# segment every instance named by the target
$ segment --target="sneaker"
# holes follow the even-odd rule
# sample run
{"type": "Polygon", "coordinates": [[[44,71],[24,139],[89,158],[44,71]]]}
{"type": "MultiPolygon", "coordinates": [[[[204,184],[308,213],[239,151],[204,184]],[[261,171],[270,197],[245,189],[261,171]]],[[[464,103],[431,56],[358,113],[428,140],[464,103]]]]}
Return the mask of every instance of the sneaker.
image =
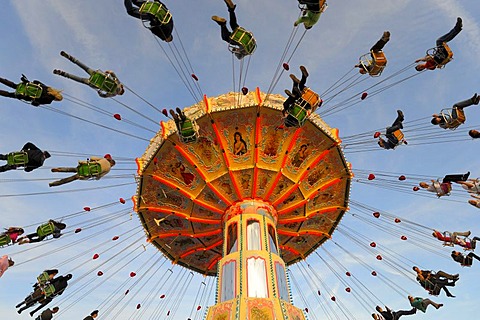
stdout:
{"type": "Polygon", "coordinates": [[[397,110],[398,117],[401,118],[401,121],[405,120],[404,119],[404,115],[402,111],[401,110],[397,110]]]}
{"type": "Polygon", "coordinates": [[[438,304],[438,307],[436,305],[436,309],[439,309],[441,307],[443,307],[443,304],[438,304]]]}
{"type": "Polygon", "coordinates": [[[61,51],[60,54],[62,56],[68,58],[68,54],[64,51],[61,51]]]}
{"type": "Polygon", "coordinates": [[[389,41],[390,37],[390,33],[389,31],[385,31],[383,34],[382,38],[381,39],[382,41],[387,42],[389,41]]]}
{"type": "Polygon", "coordinates": [[[236,6],[233,2],[232,0],[224,0],[227,5],[228,8],[232,10],[233,10],[237,7],[236,6]]]}
{"type": "Polygon", "coordinates": [[[462,19],[461,17],[457,17],[457,19],[456,26],[454,27],[462,29],[463,25],[462,19]]]}
{"type": "Polygon", "coordinates": [[[473,97],[471,99],[474,105],[478,105],[480,101],[480,95],[479,97],[477,93],[475,93],[473,97]]]}
{"type": "Polygon", "coordinates": [[[309,74],[305,66],[300,66],[300,71],[301,69],[302,74],[304,77],[308,77],[309,75],[309,74]]]}
{"type": "Polygon", "coordinates": [[[300,84],[300,81],[295,75],[291,74],[290,73],[290,77],[293,81],[293,82],[298,84],[299,82],[300,84]]]}
{"type": "Polygon", "coordinates": [[[462,181],[466,181],[468,178],[470,174],[469,170],[467,173],[463,175],[462,180],[462,181]]]}
{"type": "Polygon", "coordinates": [[[226,24],[226,19],[218,16],[212,16],[211,19],[216,22],[218,23],[216,24],[222,25],[226,24]]]}
{"type": "Polygon", "coordinates": [[[287,89],[283,91],[287,94],[287,96],[294,98],[296,97],[292,94],[292,92],[287,89]]]}
{"type": "MultiPolygon", "coordinates": [[[[467,236],[468,238],[471,234],[471,231],[468,231],[467,234],[466,238],[467,236]]],[[[457,273],[457,275],[458,275],[458,274],[457,273]]]]}
{"type": "Polygon", "coordinates": [[[62,71],[58,69],[54,69],[53,72],[53,73],[58,75],[62,74],[62,71]]]}

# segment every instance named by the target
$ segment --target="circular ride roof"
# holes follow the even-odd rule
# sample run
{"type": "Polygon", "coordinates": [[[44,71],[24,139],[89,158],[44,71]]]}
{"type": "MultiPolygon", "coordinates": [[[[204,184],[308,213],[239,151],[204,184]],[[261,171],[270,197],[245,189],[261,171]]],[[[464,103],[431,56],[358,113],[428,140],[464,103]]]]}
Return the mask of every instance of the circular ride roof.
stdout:
{"type": "Polygon", "coordinates": [[[195,143],[181,143],[173,120],[161,124],[162,128],[152,140],[144,155],[137,159],[140,179],[135,202],[135,208],[147,233],[148,240],[174,262],[190,269],[206,275],[216,275],[218,260],[222,258],[223,234],[222,214],[233,203],[248,199],[261,199],[272,204],[277,211],[278,217],[277,229],[282,259],[289,265],[303,259],[329,238],[347,209],[350,184],[353,175],[341,149],[337,130],[331,128],[316,114],[311,115],[301,128],[283,128],[282,104],[285,98],[279,95],[269,95],[265,104],[259,107],[266,96],[258,90],[245,95],[231,93],[204,100],[184,110],[187,117],[195,120],[199,128],[199,137],[195,143]]]}

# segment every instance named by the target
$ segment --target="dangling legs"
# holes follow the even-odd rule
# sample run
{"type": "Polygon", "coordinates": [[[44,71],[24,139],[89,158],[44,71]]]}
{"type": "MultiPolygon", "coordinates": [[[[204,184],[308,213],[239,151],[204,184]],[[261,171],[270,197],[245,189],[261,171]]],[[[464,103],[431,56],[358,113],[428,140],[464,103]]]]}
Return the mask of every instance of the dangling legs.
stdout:
{"type": "Polygon", "coordinates": [[[11,88],[16,89],[17,86],[18,85],[13,82],[7,79],[1,78],[0,79],[0,83],[1,83],[11,88]]]}
{"type": "Polygon", "coordinates": [[[302,76],[300,81],[298,85],[301,92],[305,87],[306,81],[309,75],[307,70],[305,66],[300,66],[300,69],[302,73],[302,76]]]}
{"type": "Polygon", "coordinates": [[[442,45],[444,42],[448,42],[455,38],[456,35],[458,35],[462,29],[463,25],[462,23],[462,19],[459,17],[458,16],[456,24],[452,30],[451,30],[446,34],[440,37],[436,40],[436,45],[437,47],[442,46],[442,45]]]}
{"type": "Polygon", "coordinates": [[[398,320],[401,316],[406,315],[411,315],[416,314],[416,308],[412,308],[411,310],[400,310],[392,312],[393,316],[393,320],[398,320]]]}
{"type": "Polygon", "coordinates": [[[95,72],[96,71],[90,68],[74,57],[63,51],[61,51],[61,55],[69,60],[81,68],[90,75],[95,72]]]}
{"type": "Polygon", "coordinates": [[[234,30],[239,27],[236,16],[235,12],[236,4],[235,6],[231,0],[225,0],[226,4],[227,3],[229,14],[229,21],[232,31],[236,31],[234,30]]]}
{"type": "Polygon", "coordinates": [[[452,243],[456,244],[457,238],[459,236],[465,237],[469,237],[471,233],[472,232],[469,231],[465,232],[453,232],[451,235],[451,239],[452,243]]]}
{"type": "Polygon", "coordinates": [[[77,172],[77,168],[69,167],[60,167],[58,168],[53,168],[52,167],[51,172],[77,172]]]}
{"type": "Polygon", "coordinates": [[[2,165],[4,166],[0,166],[0,173],[3,172],[11,170],[14,170],[18,167],[15,165],[2,165]]]}
{"type": "Polygon", "coordinates": [[[52,71],[54,72],[53,73],[64,77],[81,83],[89,85],[89,80],[88,78],[84,78],[71,74],[65,72],[61,70],[56,69],[52,71]]]}
{"type": "Polygon", "coordinates": [[[463,108],[473,105],[478,105],[478,104],[480,101],[480,97],[475,93],[473,97],[466,100],[455,103],[453,106],[454,110],[455,108],[458,109],[463,110],[463,108]]]}
{"type": "Polygon", "coordinates": [[[371,47],[370,51],[377,52],[381,51],[390,38],[390,33],[389,31],[385,31],[383,34],[383,35],[380,40],[379,40],[371,47]]]}
{"type": "Polygon", "coordinates": [[[474,253],[472,252],[470,252],[467,256],[471,258],[474,258],[480,261],[480,257],[474,253]]]}
{"type": "Polygon", "coordinates": [[[390,134],[397,130],[404,128],[402,123],[404,119],[404,116],[402,111],[401,110],[397,110],[397,117],[393,123],[392,126],[387,128],[386,130],[386,134],[390,134]]]}
{"type": "MultiPolygon", "coordinates": [[[[458,279],[459,275],[459,274],[452,275],[440,270],[441,271],[436,272],[436,276],[439,277],[443,277],[447,279],[454,280],[458,279]]],[[[463,233],[458,233],[458,235],[461,235],[463,233]]],[[[465,234],[467,234],[466,232],[465,234]]],[[[468,233],[469,235],[469,232],[468,233]]]]}
{"type": "Polygon", "coordinates": [[[74,175],[63,179],[62,179],[49,183],[49,185],[50,187],[62,185],[79,179],[80,176],[77,174],[74,175]]]}
{"type": "Polygon", "coordinates": [[[437,309],[438,309],[443,306],[443,304],[439,304],[434,302],[431,300],[427,298],[425,299],[423,299],[422,303],[425,307],[425,308],[429,306],[427,305],[432,305],[437,309]]]}
{"type": "Polygon", "coordinates": [[[9,92],[2,90],[0,90],[0,96],[2,96],[12,98],[16,98],[16,94],[13,92],[9,92]]]}

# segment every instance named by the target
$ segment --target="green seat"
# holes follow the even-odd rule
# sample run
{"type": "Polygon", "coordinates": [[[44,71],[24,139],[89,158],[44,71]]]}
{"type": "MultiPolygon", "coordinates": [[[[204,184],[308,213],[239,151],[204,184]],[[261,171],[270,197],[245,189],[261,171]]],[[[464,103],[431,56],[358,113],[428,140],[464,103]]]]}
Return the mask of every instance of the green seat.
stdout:
{"type": "Polygon", "coordinates": [[[0,235],[0,247],[6,246],[11,244],[12,241],[9,235],[5,233],[1,234],[0,235]]]}
{"type": "Polygon", "coordinates": [[[187,119],[180,124],[181,128],[180,132],[180,136],[183,142],[191,142],[196,141],[197,137],[197,133],[195,124],[192,120],[188,119],[187,119]]]}
{"type": "Polygon", "coordinates": [[[153,16],[163,25],[169,23],[172,18],[172,16],[168,9],[162,4],[158,2],[153,2],[147,1],[142,4],[139,10],[140,14],[149,14],[153,16]]]}
{"type": "Polygon", "coordinates": [[[117,91],[118,85],[117,79],[113,78],[110,74],[105,73],[99,70],[97,70],[90,76],[89,81],[88,79],[89,83],[90,84],[102,91],[106,92],[107,93],[113,94],[117,91]]]}
{"type": "Polygon", "coordinates": [[[47,298],[55,294],[55,287],[51,284],[47,285],[43,287],[44,296],[47,298]]]}
{"type": "Polygon", "coordinates": [[[287,111],[288,115],[286,120],[290,125],[298,127],[302,126],[306,120],[309,114],[309,111],[305,108],[307,103],[306,102],[306,101],[301,98],[299,98],[295,103],[292,108],[291,108],[287,111]]]}
{"type": "Polygon", "coordinates": [[[97,176],[102,173],[101,172],[101,165],[97,163],[93,162],[90,163],[82,164],[77,167],[77,172],[80,176],[85,177],[93,177],[97,176]]]}
{"type": "Polygon", "coordinates": [[[28,155],[26,152],[20,151],[18,152],[12,152],[7,155],[7,164],[10,165],[26,165],[28,162],[28,155]]]}
{"type": "Polygon", "coordinates": [[[37,232],[38,236],[43,237],[54,234],[53,233],[55,228],[55,226],[53,222],[48,222],[48,223],[40,225],[37,229],[37,232]]]}
{"type": "Polygon", "coordinates": [[[248,31],[241,27],[237,27],[232,33],[229,38],[244,51],[245,55],[252,55],[256,48],[256,42],[254,38],[252,33],[248,31]]]}
{"type": "Polygon", "coordinates": [[[46,272],[42,272],[37,278],[37,280],[38,284],[42,286],[50,280],[49,274],[46,272]]]}
{"type": "Polygon", "coordinates": [[[36,84],[29,82],[26,83],[22,82],[17,85],[15,93],[17,95],[27,96],[36,99],[41,97],[43,89],[42,88],[39,84],[36,84]]]}

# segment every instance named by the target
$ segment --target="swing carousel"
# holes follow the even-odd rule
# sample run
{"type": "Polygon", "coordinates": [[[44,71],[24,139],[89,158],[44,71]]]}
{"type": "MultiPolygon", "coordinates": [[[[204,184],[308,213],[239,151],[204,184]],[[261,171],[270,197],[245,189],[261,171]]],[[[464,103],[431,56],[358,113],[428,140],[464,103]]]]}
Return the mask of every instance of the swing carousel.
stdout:
{"type": "Polygon", "coordinates": [[[286,267],[304,259],[330,238],[347,209],[352,173],[340,147],[337,129],[330,128],[318,115],[312,114],[301,128],[285,128],[282,124],[283,96],[271,94],[266,101],[266,95],[258,90],[243,96],[233,93],[211,98],[206,98],[183,111],[199,127],[196,141],[184,142],[173,121],[162,123],[161,129],[151,141],[144,155],[137,159],[139,180],[137,193],[134,197],[134,207],[140,218],[149,241],[174,263],[207,276],[218,276],[216,302],[209,310],[207,319],[257,318],[266,319],[306,319],[301,310],[293,306],[286,276],[286,267]]]}

